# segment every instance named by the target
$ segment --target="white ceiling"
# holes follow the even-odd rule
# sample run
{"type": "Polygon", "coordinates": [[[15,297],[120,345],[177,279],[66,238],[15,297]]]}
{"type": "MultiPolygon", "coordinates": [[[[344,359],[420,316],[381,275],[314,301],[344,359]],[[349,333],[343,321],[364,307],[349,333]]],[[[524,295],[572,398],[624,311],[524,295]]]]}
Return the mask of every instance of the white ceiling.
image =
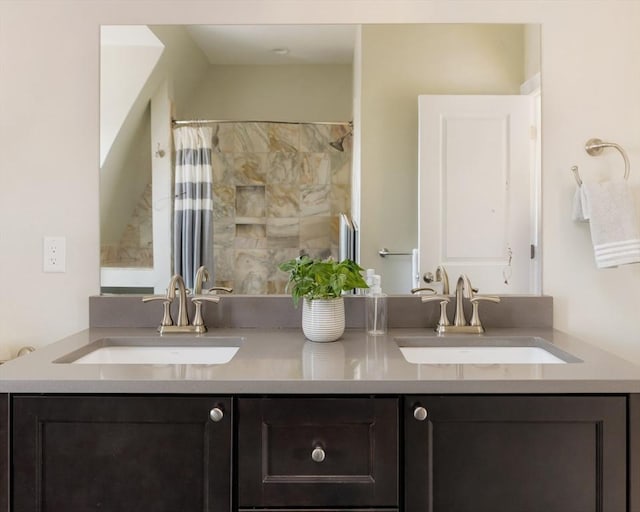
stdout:
{"type": "Polygon", "coordinates": [[[196,43],[203,51],[211,63],[217,65],[252,65],[319,64],[352,64],[356,31],[356,25],[191,25],[186,28],[196,43]],[[286,55],[273,50],[286,49],[286,55]]]}

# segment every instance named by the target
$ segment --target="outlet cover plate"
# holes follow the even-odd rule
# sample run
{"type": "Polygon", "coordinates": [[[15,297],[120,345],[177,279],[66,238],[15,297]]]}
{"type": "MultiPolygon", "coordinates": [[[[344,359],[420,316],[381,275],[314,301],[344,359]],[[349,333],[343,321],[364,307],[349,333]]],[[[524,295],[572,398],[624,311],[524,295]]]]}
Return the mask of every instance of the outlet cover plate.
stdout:
{"type": "Polygon", "coordinates": [[[55,272],[62,273],[66,272],[66,238],[59,236],[45,236],[43,244],[43,272],[55,272]]]}

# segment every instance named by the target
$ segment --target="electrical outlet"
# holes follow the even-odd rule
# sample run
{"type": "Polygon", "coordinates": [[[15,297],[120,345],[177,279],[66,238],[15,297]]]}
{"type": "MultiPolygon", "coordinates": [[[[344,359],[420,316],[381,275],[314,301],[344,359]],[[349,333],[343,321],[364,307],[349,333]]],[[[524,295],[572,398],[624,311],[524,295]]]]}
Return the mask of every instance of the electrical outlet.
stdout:
{"type": "Polygon", "coordinates": [[[43,253],[43,272],[66,272],[66,237],[58,237],[44,236],[43,253]]]}

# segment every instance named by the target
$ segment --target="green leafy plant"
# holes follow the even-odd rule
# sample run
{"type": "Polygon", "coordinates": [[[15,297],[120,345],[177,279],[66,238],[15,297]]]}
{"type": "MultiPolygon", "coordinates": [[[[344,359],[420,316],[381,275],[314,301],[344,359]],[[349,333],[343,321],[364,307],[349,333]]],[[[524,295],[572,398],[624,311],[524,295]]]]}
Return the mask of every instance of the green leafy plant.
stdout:
{"type": "Polygon", "coordinates": [[[294,304],[297,308],[300,297],[311,300],[336,298],[341,296],[342,292],[352,290],[356,288],[369,288],[360,273],[364,270],[356,263],[348,259],[338,262],[331,259],[323,260],[313,259],[305,255],[279,264],[279,270],[289,273],[289,278],[286,289],[291,293],[294,304]]]}

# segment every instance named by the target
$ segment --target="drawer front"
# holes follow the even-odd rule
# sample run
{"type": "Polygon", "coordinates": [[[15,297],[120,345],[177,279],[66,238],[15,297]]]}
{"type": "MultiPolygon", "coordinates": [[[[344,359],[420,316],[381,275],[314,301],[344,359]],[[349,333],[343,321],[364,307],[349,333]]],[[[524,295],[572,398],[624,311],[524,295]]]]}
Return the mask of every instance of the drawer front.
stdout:
{"type": "MultiPolygon", "coordinates": [[[[399,512],[399,509],[395,508],[380,508],[366,507],[364,508],[314,508],[312,512],[399,512]]],[[[262,508],[259,512],[309,512],[309,509],[301,508],[262,508]]],[[[243,509],[241,508],[238,512],[257,512],[252,508],[247,508],[243,509]]]]}
{"type": "Polygon", "coordinates": [[[340,398],[332,399],[273,399],[241,399],[238,403],[238,498],[240,507],[283,507],[288,506],[323,507],[398,507],[398,399],[360,399],[340,398]]]}

